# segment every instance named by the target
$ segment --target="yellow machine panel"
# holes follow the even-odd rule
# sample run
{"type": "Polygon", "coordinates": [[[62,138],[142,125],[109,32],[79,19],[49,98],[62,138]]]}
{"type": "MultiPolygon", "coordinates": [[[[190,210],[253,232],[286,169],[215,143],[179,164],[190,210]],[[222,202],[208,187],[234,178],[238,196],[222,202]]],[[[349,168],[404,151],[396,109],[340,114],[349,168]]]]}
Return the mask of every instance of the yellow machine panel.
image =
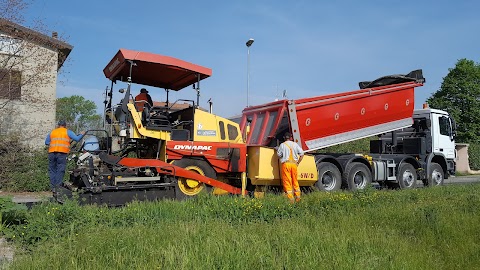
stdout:
{"type": "Polygon", "coordinates": [[[131,113],[132,117],[132,124],[134,128],[132,128],[130,136],[132,138],[142,138],[142,136],[152,138],[158,139],[166,141],[170,139],[170,132],[153,130],[149,130],[145,128],[142,124],[141,119],[141,113],[137,111],[134,105],[135,104],[129,103],[127,106],[131,113]]]}
{"type": "Polygon", "coordinates": [[[241,143],[242,139],[239,125],[232,121],[198,109],[196,109],[194,119],[194,141],[215,142],[224,142],[241,143]]]}
{"type": "MultiPolygon", "coordinates": [[[[247,161],[248,167],[248,175],[253,185],[281,185],[280,168],[280,163],[275,149],[261,146],[249,146],[247,151],[248,153],[247,161]]],[[[309,155],[305,155],[302,161],[298,167],[298,181],[301,186],[310,186],[314,185],[318,178],[318,175],[315,163],[314,156],[309,155]]]]}

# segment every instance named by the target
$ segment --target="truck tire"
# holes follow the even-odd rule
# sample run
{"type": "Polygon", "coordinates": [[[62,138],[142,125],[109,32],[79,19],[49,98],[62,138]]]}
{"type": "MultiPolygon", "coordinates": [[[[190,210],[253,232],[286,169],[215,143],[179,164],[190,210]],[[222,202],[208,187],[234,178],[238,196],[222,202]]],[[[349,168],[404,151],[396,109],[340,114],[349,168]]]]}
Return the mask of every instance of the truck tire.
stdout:
{"type": "Polygon", "coordinates": [[[414,166],[408,163],[404,163],[400,165],[397,176],[397,180],[398,182],[396,186],[401,189],[412,189],[416,187],[417,178],[417,174],[415,169],[414,166]]]}
{"type": "MultiPolygon", "coordinates": [[[[212,187],[196,180],[178,177],[175,192],[175,197],[180,200],[190,198],[195,196],[203,192],[211,193],[212,187]]],[[[216,179],[216,172],[207,162],[203,160],[183,158],[184,159],[174,161],[173,165],[186,169],[213,179],[216,179]]]]}
{"type": "Polygon", "coordinates": [[[427,179],[423,181],[424,185],[428,187],[440,186],[443,185],[445,176],[444,173],[443,168],[437,163],[433,163],[433,161],[430,165],[430,173],[427,178],[427,179]]]}
{"type": "Polygon", "coordinates": [[[343,175],[343,180],[342,178],[343,183],[348,189],[353,191],[356,190],[361,190],[369,187],[372,181],[372,175],[370,169],[365,164],[358,162],[353,162],[348,164],[343,175]]]}
{"type": "Polygon", "coordinates": [[[341,174],[339,170],[336,166],[329,162],[321,162],[317,164],[318,176],[318,180],[315,184],[315,189],[322,191],[335,191],[340,189],[342,184],[342,179],[341,174]]]}

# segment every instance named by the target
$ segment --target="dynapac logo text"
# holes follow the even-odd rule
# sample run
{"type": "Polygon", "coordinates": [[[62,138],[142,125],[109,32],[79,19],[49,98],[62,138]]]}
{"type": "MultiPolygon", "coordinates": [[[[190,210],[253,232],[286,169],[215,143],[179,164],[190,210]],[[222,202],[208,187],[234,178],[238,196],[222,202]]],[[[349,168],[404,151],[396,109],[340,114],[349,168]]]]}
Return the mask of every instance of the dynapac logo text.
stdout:
{"type": "Polygon", "coordinates": [[[175,145],[174,148],[176,150],[201,150],[208,151],[212,149],[212,146],[200,145],[175,145]]]}

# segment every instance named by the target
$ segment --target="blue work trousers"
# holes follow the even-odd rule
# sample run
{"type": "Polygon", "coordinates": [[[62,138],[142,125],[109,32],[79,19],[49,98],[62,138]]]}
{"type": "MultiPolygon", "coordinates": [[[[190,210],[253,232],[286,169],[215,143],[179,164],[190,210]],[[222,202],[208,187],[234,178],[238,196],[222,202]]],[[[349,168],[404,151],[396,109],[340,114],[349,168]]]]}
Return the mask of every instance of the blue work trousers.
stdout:
{"type": "Polygon", "coordinates": [[[59,187],[62,183],[66,168],[67,154],[65,153],[53,152],[48,154],[49,166],[48,168],[49,172],[50,182],[50,186],[52,190],[59,187]]]}

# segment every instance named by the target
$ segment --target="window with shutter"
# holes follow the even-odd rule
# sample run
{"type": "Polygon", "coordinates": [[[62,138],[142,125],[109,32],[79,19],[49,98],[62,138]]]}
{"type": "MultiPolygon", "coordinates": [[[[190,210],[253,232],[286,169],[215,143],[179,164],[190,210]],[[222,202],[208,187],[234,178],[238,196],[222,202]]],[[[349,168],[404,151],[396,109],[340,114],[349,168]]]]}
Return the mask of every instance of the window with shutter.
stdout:
{"type": "Polygon", "coordinates": [[[0,69],[0,99],[4,99],[17,100],[21,99],[21,72],[16,70],[0,69]]]}

